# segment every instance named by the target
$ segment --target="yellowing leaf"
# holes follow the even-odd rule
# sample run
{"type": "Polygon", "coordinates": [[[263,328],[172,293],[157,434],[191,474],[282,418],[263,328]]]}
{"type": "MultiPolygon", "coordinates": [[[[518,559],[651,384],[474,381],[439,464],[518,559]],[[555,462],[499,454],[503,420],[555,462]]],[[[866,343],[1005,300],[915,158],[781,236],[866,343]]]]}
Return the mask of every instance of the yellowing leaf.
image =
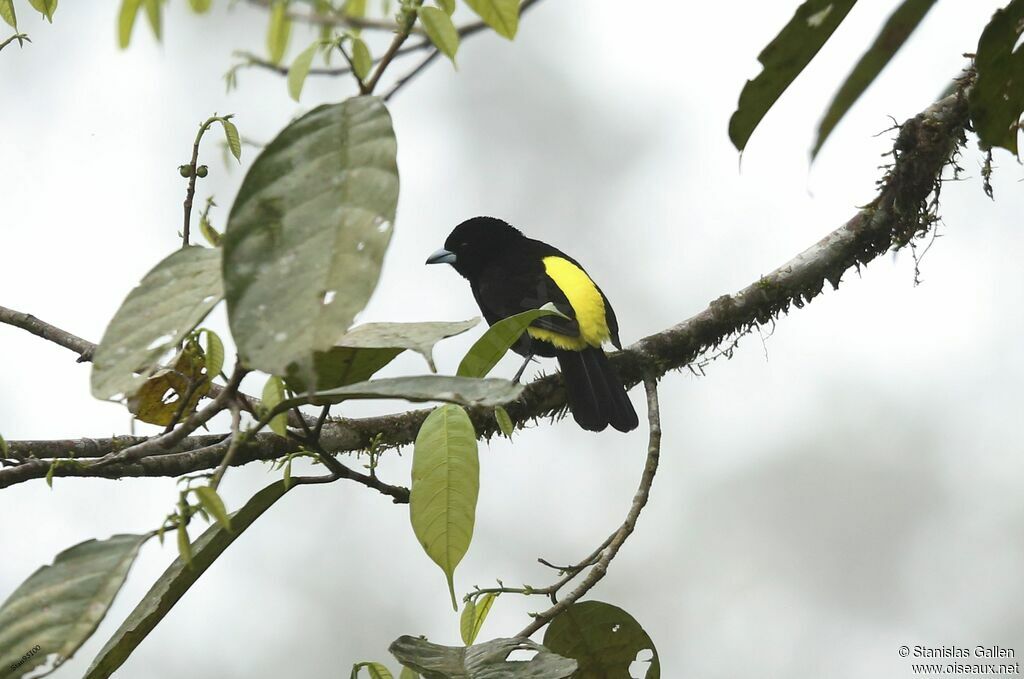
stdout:
{"type": "Polygon", "coordinates": [[[434,45],[454,63],[456,54],[459,44],[459,35],[448,13],[437,8],[428,6],[423,6],[418,9],[419,19],[428,37],[434,45]]]}
{"type": "Polygon", "coordinates": [[[424,420],[414,444],[410,498],[410,516],[415,535],[427,554],[442,570],[446,577],[453,607],[457,610],[453,578],[455,569],[466,553],[472,537],[479,486],[479,463],[475,429],[466,412],[459,406],[445,405],[437,408],[424,420]]]}
{"type": "Polygon", "coordinates": [[[199,400],[209,392],[210,384],[205,368],[205,362],[202,352],[194,342],[190,341],[179,354],[171,368],[159,370],[146,380],[136,393],[128,397],[128,408],[140,421],[163,426],[169,425],[180,410],[183,418],[188,416],[194,411],[199,400]],[[187,397],[188,400],[182,408],[182,399],[187,397]]]}

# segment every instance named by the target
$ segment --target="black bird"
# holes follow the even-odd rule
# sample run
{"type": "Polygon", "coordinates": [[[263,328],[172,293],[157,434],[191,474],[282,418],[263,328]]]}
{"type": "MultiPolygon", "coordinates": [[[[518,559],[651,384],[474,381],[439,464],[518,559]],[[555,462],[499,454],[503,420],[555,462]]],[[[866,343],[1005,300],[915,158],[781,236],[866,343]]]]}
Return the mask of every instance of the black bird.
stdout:
{"type": "Polygon", "coordinates": [[[516,376],[517,380],[533,356],[557,357],[566,385],[569,406],[577,423],[586,430],[602,431],[609,425],[624,433],[638,426],[637,415],[622,385],[601,347],[606,340],[621,350],[616,317],[607,298],[577,261],[549,244],[525,237],[520,231],[503,221],[492,217],[475,217],[458,225],[446,240],[444,247],[427,258],[426,264],[449,263],[470,283],[473,294],[486,320],[491,325],[507,317],[551,303],[568,318],[549,316],[535,320],[512,349],[527,358],[516,376]]]}

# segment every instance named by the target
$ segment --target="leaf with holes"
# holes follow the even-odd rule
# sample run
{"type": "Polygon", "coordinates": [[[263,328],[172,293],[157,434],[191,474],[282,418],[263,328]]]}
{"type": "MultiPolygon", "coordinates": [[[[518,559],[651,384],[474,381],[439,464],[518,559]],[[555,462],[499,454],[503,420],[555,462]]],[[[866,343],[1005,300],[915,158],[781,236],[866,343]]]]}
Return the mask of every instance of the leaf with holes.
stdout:
{"type": "Polygon", "coordinates": [[[996,11],[980,37],[974,65],[978,76],[968,96],[972,123],[983,145],[1004,148],[1018,154],[1018,135],[1021,116],[1024,111],[1024,44],[1019,44],[1024,30],[1024,0],[1013,0],[1004,8],[996,11]]]}
{"type": "Polygon", "coordinates": [[[838,123],[899,50],[937,0],[905,0],[890,16],[873,43],[862,56],[835,95],[818,127],[817,139],[811,153],[812,160],[838,123]]]}
{"type": "Polygon", "coordinates": [[[489,26],[499,34],[511,40],[515,37],[518,28],[519,10],[519,0],[465,0],[467,5],[489,26]]]}
{"type": "Polygon", "coordinates": [[[450,679],[456,677],[470,679],[567,679],[573,676],[577,668],[576,661],[562,657],[526,638],[501,638],[468,647],[450,647],[434,644],[422,638],[403,636],[392,643],[389,649],[393,656],[406,667],[419,673],[425,679],[450,679]],[[530,651],[536,653],[529,661],[507,660],[512,651],[530,651]]]}
{"type": "Polygon", "coordinates": [[[585,601],[573,604],[553,620],[546,630],[543,643],[551,651],[579,662],[579,673],[575,679],[599,679],[612,676],[630,677],[630,664],[637,660],[649,662],[646,672],[640,679],[660,679],[660,663],[657,650],[649,636],[635,619],[627,612],[615,606],[598,601],[585,601]]]}
{"type": "Polygon", "coordinates": [[[237,512],[231,515],[232,532],[227,531],[220,523],[211,525],[191,546],[191,568],[179,557],[168,567],[110,639],[90,665],[84,679],[105,679],[118,669],[135,649],[218,557],[255,521],[288,490],[283,481],[278,481],[262,489],[237,512]]]}
{"type": "Polygon", "coordinates": [[[320,106],[288,126],[260,154],[247,174],[231,211],[223,241],[225,286],[230,326],[243,360],[252,367],[277,375],[296,374],[308,383],[315,382],[314,353],[329,351],[367,302],[376,285],[384,254],[390,241],[398,194],[395,138],[389,114],[378,97],[357,97],[336,105],[320,106]]]}
{"type": "Polygon", "coordinates": [[[759,75],[745,84],[740,95],[738,105],[729,122],[729,136],[738,151],[743,151],[753,131],[781,95],[814,57],[850,11],[856,0],[806,0],[783,29],[757,56],[764,69],[759,75]]]}
{"type": "Polygon", "coordinates": [[[210,379],[205,369],[205,360],[202,352],[195,340],[189,340],[179,353],[172,367],[159,370],[146,380],[138,390],[127,399],[129,411],[140,421],[167,427],[180,412],[179,420],[188,416],[195,411],[198,401],[210,391],[210,379]]]}
{"type": "Polygon", "coordinates": [[[0,665],[4,677],[14,678],[34,674],[32,670],[45,663],[55,668],[71,657],[94,632],[106,614],[115,596],[122,586],[142,544],[148,539],[149,535],[117,535],[105,540],[89,540],[61,552],[51,565],[42,567],[21,584],[0,607],[0,665]],[[20,661],[25,652],[37,646],[39,650],[9,674],[8,669],[20,661]]]}
{"type": "Polygon", "coordinates": [[[108,325],[94,355],[91,382],[92,393],[96,398],[109,399],[119,394],[130,395],[157,369],[162,358],[182,341],[222,298],[220,250],[192,246],[176,251],[151,270],[127,297],[108,325]]]}
{"type": "Polygon", "coordinates": [[[541,308],[524,312],[505,318],[491,326],[470,349],[459,365],[457,372],[459,376],[484,378],[515,343],[526,330],[530,324],[539,318],[547,316],[560,316],[565,318],[564,314],[556,310],[553,304],[549,303],[541,308]]]}
{"type": "Polygon", "coordinates": [[[455,569],[468,550],[472,538],[479,487],[479,463],[475,429],[466,412],[460,406],[444,405],[434,410],[422,423],[414,444],[410,498],[410,518],[415,535],[428,556],[441,568],[446,577],[453,607],[457,610],[453,578],[455,569]]]}

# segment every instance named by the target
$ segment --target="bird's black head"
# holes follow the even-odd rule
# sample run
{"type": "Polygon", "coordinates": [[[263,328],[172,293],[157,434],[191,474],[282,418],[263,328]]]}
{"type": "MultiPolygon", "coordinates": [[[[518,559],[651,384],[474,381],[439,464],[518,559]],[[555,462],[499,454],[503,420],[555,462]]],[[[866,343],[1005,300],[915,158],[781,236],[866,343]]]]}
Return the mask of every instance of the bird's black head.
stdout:
{"type": "Polygon", "coordinates": [[[446,240],[443,248],[432,254],[427,260],[426,264],[445,263],[451,264],[462,276],[472,280],[481,272],[498,256],[524,237],[521,232],[502,220],[491,217],[480,216],[464,221],[455,228],[446,240]]]}

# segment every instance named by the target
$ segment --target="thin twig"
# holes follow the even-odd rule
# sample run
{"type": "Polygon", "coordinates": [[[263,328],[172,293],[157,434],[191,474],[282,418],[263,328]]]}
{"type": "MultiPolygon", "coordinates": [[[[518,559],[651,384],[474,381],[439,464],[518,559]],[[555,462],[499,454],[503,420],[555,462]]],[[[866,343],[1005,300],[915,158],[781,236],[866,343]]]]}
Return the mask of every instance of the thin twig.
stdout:
{"type": "Polygon", "coordinates": [[[19,44],[19,47],[23,48],[25,42],[32,42],[28,35],[23,33],[16,33],[1,42],[0,43],[0,50],[2,50],[14,41],[17,40],[19,44]]]}
{"type": "Polygon", "coordinates": [[[440,49],[434,49],[416,67],[406,74],[400,77],[393,85],[383,96],[383,101],[388,101],[404,86],[418,75],[435,59],[441,54],[440,49]]]}
{"type": "Polygon", "coordinates": [[[384,72],[398,53],[403,44],[408,38],[414,26],[417,17],[415,10],[422,4],[423,0],[413,0],[413,11],[407,11],[402,14],[403,22],[391,43],[379,62],[370,78],[361,85],[361,93],[365,95],[372,94],[384,72]]]}
{"type": "Polygon", "coordinates": [[[659,464],[661,441],[661,428],[656,379],[652,376],[645,376],[644,381],[647,396],[649,431],[648,452],[639,487],[635,494],[629,511],[621,526],[608,539],[605,546],[597,550],[601,555],[578,586],[568,595],[545,611],[534,616],[534,620],[515,636],[520,637],[528,637],[546,625],[589,591],[604,577],[611,562],[627,539],[634,531],[638,517],[648,501],[651,487],[659,464]]]}
{"type": "Polygon", "coordinates": [[[212,489],[216,490],[228,467],[233,459],[243,437],[241,430],[241,410],[237,403],[233,402],[229,406],[232,412],[231,439],[228,449],[220,465],[214,475],[210,480],[209,485],[212,489]]]}

